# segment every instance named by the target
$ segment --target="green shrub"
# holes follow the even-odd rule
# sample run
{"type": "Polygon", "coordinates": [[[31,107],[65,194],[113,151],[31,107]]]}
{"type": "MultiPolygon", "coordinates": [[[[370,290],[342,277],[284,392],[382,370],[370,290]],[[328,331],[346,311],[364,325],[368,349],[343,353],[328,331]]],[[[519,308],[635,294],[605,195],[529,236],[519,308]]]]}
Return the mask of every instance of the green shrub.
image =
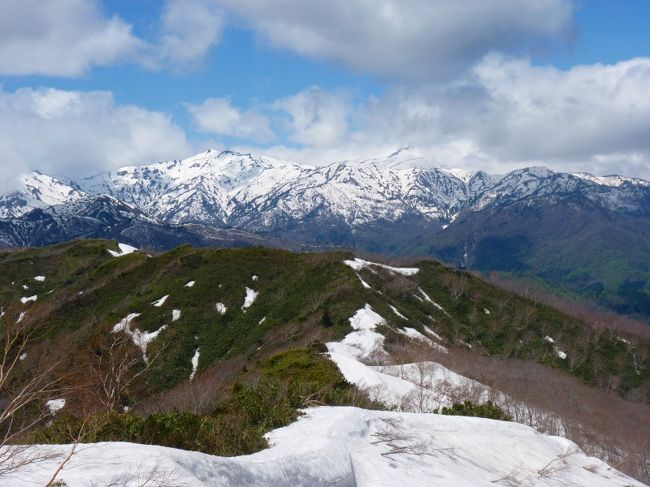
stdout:
{"type": "Polygon", "coordinates": [[[466,401],[462,403],[456,403],[449,407],[444,407],[438,412],[444,415],[467,416],[481,417],[491,419],[506,421],[511,421],[512,417],[504,411],[498,406],[489,401],[482,404],[476,404],[469,401],[466,401]]]}

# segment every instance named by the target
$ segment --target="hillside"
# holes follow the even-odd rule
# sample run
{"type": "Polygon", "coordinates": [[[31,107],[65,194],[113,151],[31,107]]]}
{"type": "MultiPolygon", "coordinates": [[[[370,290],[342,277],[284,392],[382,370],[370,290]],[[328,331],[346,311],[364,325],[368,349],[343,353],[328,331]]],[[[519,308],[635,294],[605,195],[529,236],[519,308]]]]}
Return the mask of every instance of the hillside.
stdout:
{"type": "MultiPolygon", "coordinates": [[[[40,397],[40,407],[54,407],[56,421],[51,427],[35,432],[37,442],[66,442],[66,429],[79,427],[76,418],[90,414],[95,428],[87,439],[135,441],[195,449],[223,455],[251,453],[267,446],[262,434],[296,420],[296,408],[324,404],[377,408],[384,404],[402,411],[430,411],[471,397],[470,383],[441,366],[433,367],[460,389],[437,396],[435,405],[416,400],[418,394],[436,387],[419,382],[408,374],[439,356],[454,357],[457,349],[475,356],[530,362],[605,395],[617,392],[609,401],[630,413],[611,420],[625,435],[630,430],[620,421],[641,421],[650,400],[650,343],[643,339],[593,327],[553,309],[496,288],[475,277],[426,260],[398,267],[363,261],[348,253],[297,253],[267,249],[197,249],[186,245],[152,257],[116,242],[91,240],[0,254],[0,323],[6,333],[16,329],[30,338],[24,348],[9,350],[9,356],[17,365],[11,389],[19,388],[45,366],[59,381],[48,397],[40,397]],[[161,430],[173,410],[208,416],[197,424],[201,447],[161,430]],[[113,394],[104,387],[108,377],[104,366],[118,356],[127,367],[128,386],[113,394]],[[231,437],[215,437],[201,429],[207,424],[211,431],[231,431],[231,437]]],[[[557,411],[549,416],[553,434],[576,435],[586,427],[574,417],[560,424],[557,411]]],[[[489,396],[507,408],[508,397],[482,389],[472,399],[481,403],[489,396]]],[[[608,457],[600,445],[594,453],[612,460],[623,454],[619,437],[605,439],[616,444],[616,453],[608,457]]],[[[27,419],[37,411],[24,411],[27,419]]]]}
{"type": "Polygon", "coordinates": [[[212,247],[263,245],[297,249],[335,246],[390,255],[432,256],[457,266],[484,271],[499,271],[538,281],[561,292],[587,299],[619,312],[650,320],[650,271],[644,258],[650,251],[647,232],[650,227],[650,181],[619,176],[599,177],[583,173],[560,173],[541,167],[522,168],[503,175],[438,168],[437,161],[404,150],[383,158],[346,161],[310,166],[232,151],[217,152],[209,150],[186,159],[124,168],[75,181],[34,173],[24,176],[19,191],[0,196],[0,244],[16,247],[47,245],[75,238],[114,238],[142,247],[168,250],[182,243],[212,247]]]}

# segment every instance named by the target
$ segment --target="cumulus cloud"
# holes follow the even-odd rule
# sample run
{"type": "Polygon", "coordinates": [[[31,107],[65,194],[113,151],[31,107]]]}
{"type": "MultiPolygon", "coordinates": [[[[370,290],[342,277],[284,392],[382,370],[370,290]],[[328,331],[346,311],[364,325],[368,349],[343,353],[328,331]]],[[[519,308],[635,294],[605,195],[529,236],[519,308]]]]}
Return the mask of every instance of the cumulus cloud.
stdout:
{"type": "Polygon", "coordinates": [[[283,113],[284,126],[288,133],[289,139],[302,144],[319,147],[326,147],[338,143],[346,134],[348,130],[348,118],[350,110],[346,95],[339,93],[330,93],[317,87],[313,87],[289,97],[279,100],[273,104],[275,108],[283,113]]]}
{"type": "Polygon", "coordinates": [[[187,108],[200,131],[218,135],[252,139],[262,143],[271,139],[275,136],[270,127],[269,120],[266,116],[256,110],[243,110],[233,105],[228,98],[209,98],[199,105],[188,104],[187,108]]]}
{"type": "Polygon", "coordinates": [[[182,129],[175,125],[167,115],[130,105],[117,105],[110,92],[85,92],[25,88],[12,92],[0,91],[0,152],[2,160],[0,191],[4,192],[15,188],[17,175],[36,168],[46,173],[80,177],[128,164],[165,160],[191,154],[193,150],[182,129]]]}
{"type": "Polygon", "coordinates": [[[221,5],[240,16],[250,27],[275,46],[288,49],[310,57],[334,61],[357,71],[408,80],[449,79],[492,51],[515,53],[541,48],[572,36],[573,0],[424,0],[278,0],[271,2],[252,0],[217,0],[221,5]]]}
{"type": "Polygon", "coordinates": [[[201,62],[209,50],[220,42],[224,24],[224,17],[222,11],[214,1],[196,0],[168,0],[164,6],[162,14],[162,29],[161,38],[156,48],[159,63],[168,64],[181,67],[195,66],[201,62]]]}
{"type": "Polygon", "coordinates": [[[0,75],[23,75],[34,74],[70,77],[80,75],[86,72],[93,66],[108,65],[134,55],[144,46],[143,42],[134,36],[130,25],[117,16],[107,17],[103,13],[97,0],[5,0],[0,3],[0,75]]]}
{"type": "Polygon", "coordinates": [[[532,65],[528,60],[491,55],[476,65],[471,74],[454,82],[416,87],[394,87],[381,97],[371,97],[363,103],[349,101],[347,95],[312,88],[275,103],[274,108],[284,110],[290,124],[280,117],[273,122],[289,130],[288,139],[298,142],[298,146],[277,145],[269,150],[276,155],[312,162],[386,155],[397,147],[408,145],[415,147],[432,165],[455,166],[501,172],[528,165],[545,165],[561,171],[585,171],[601,174],[616,173],[650,178],[650,98],[646,95],[650,82],[650,58],[640,58],[609,65],[577,66],[567,70],[532,65]]]}

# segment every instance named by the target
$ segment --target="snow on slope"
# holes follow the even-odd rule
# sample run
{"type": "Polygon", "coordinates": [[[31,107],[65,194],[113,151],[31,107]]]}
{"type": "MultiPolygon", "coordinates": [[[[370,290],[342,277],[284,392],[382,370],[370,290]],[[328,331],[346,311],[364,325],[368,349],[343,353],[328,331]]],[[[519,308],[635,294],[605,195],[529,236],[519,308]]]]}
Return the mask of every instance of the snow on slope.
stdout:
{"type": "Polygon", "coordinates": [[[132,329],[131,324],[134,319],[141,315],[138,313],[131,313],[119,322],[113,327],[113,333],[123,332],[131,336],[133,343],[141,349],[145,362],[148,362],[147,350],[148,344],[156,338],[160,333],[166,329],[166,325],[161,326],[159,329],[153,332],[143,332],[138,329],[132,329]]]}
{"type": "Polygon", "coordinates": [[[245,288],[246,292],[244,302],[241,308],[244,311],[251,306],[252,306],[256,299],[259,294],[260,293],[248,287],[245,288]]]}
{"type": "MultiPolygon", "coordinates": [[[[122,443],[103,443],[82,445],[58,477],[71,487],[120,484],[131,474],[131,485],[137,485],[136,476],[144,477],[155,468],[174,483],[192,487],[215,486],[231,487],[266,486],[411,487],[437,486],[476,487],[500,485],[602,487],[644,485],[608,467],[600,460],[588,457],[569,440],[542,435],[523,425],[480,418],[370,411],[348,407],[321,407],[307,410],[297,422],[269,433],[270,448],[251,455],[226,458],[170,448],[122,443]]],[[[60,460],[49,460],[25,467],[11,477],[2,480],[13,487],[30,487],[44,484],[60,460]]],[[[66,454],[69,446],[52,446],[53,451],[66,454]]]]}
{"type": "Polygon", "coordinates": [[[401,268],[389,266],[384,264],[367,261],[359,258],[355,258],[354,260],[344,260],[344,264],[348,265],[348,266],[357,271],[367,267],[379,267],[387,270],[392,273],[395,273],[407,276],[411,276],[417,274],[420,270],[417,268],[401,268]]]}
{"type": "MultiPolygon", "coordinates": [[[[349,320],[354,331],[350,333],[340,342],[326,343],[330,357],[347,380],[362,390],[366,391],[372,399],[383,403],[392,408],[404,411],[430,412],[454,403],[453,398],[448,392],[456,388],[469,388],[481,385],[434,362],[426,362],[414,364],[405,364],[398,366],[371,366],[366,363],[369,359],[382,361],[387,357],[383,348],[384,336],[374,330],[377,326],[386,324],[385,320],[373,310],[367,303],[364,308],[357,311],[349,320]]],[[[433,349],[445,349],[411,328],[412,332],[402,331],[408,336],[417,340],[427,339],[433,349]]]]}
{"type": "Polygon", "coordinates": [[[476,211],[492,205],[506,204],[535,197],[564,198],[578,193],[612,208],[634,208],[642,205],[650,188],[650,182],[617,176],[598,177],[587,174],[565,174],[538,167],[516,170],[503,176],[434,167],[438,162],[405,148],[385,158],[354,160],[316,166],[307,166],[266,157],[227,151],[219,153],[209,150],[186,159],[139,166],[130,166],[72,183],[67,183],[36,173],[26,176],[22,191],[0,197],[0,218],[16,218],[35,208],[66,204],[91,196],[108,195],[136,207],[150,217],[169,223],[200,223],[219,227],[230,226],[249,231],[265,230],[304,219],[341,221],[350,226],[366,224],[382,220],[393,221],[416,218],[423,222],[435,222],[445,227],[454,221],[463,210],[476,211]]]}
{"type": "Polygon", "coordinates": [[[72,185],[59,179],[36,172],[35,172],[20,177],[21,187],[19,191],[8,195],[4,195],[0,196],[0,218],[12,218],[19,217],[36,208],[44,208],[67,203],[79,200],[87,196],[84,192],[79,190],[72,185]]]}
{"type": "Polygon", "coordinates": [[[119,257],[130,254],[138,250],[138,249],[134,247],[127,244],[122,243],[118,243],[119,251],[115,251],[108,249],[108,253],[114,257],[119,257]]]}

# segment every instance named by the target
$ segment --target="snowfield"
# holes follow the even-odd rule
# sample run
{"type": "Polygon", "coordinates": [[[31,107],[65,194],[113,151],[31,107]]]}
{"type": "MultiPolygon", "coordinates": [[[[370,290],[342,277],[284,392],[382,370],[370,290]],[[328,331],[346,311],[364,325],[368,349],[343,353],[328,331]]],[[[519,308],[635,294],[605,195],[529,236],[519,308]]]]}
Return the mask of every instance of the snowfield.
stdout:
{"type": "MultiPolygon", "coordinates": [[[[171,484],[192,487],[206,486],[243,487],[250,486],[425,487],[435,486],[472,487],[503,485],[538,486],[572,486],[599,487],[644,485],[608,467],[600,460],[588,457],[567,439],[542,435],[523,425],[480,418],[372,411],[348,407],[322,407],[307,410],[297,422],[269,433],[270,448],[251,455],[228,458],[156,446],[147,446],[125,443],[82,444],[58,477],[70,487],[82,487],[94,485],[137,485],[154,469],[171,484]]],[[[44,484],[59,463],[55,459],[26,466],[2,482],[13,487],[31,487],[44,484]]],[[[69,451],[69,446],[52,446],[53,451],[63,455],[69,451]]]]}

